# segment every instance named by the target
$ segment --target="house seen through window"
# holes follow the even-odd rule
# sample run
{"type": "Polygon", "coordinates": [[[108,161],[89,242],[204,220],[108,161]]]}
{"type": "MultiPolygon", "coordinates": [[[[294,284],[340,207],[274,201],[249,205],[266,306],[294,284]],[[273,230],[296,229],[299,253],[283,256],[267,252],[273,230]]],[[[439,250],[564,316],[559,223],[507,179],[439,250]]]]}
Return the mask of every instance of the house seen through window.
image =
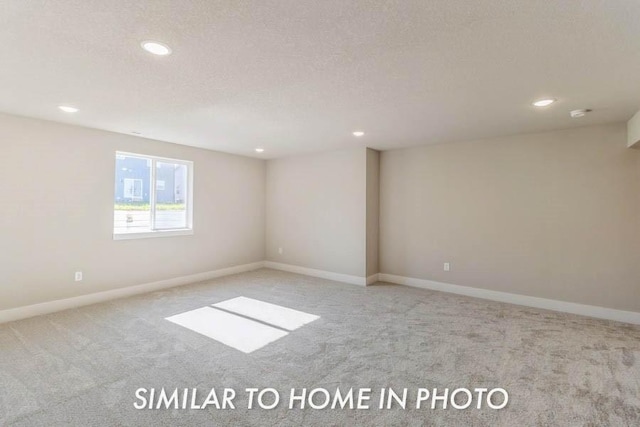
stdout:
{"type": "Polygon", "coordinates": [[[156,237],[160,235],[183,234],[191,234],[192,226],[192,162],[187,161],[135,154],[117,152],[115,166],[114,221],[114,238],[156,237]]]}

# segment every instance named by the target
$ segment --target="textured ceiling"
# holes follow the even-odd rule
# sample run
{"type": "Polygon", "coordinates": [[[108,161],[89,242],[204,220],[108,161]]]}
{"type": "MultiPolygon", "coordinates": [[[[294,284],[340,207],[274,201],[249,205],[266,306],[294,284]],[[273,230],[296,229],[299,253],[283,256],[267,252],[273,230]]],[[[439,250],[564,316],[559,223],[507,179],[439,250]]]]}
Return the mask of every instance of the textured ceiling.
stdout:
{"type": "Polygon", "coordinates": [[[3,0],[0,4],[0,111],[130,134],[138,130],[144,137],[245,155],[269,158],[297,153],[360,146],[387,149],[628,120],[640,107],[640,2],[636,0],[507,1],[445,0],[350,1],[346,0],[258,0],[252,1],[124,0],[3,0]],[[154,57],[139,48],[142,40],[165,41],[174,51],[169,57],[154,57]],[[554,106],[541,110],[532,108],[531,101],[547,96],[559,98],[554,106]],[[580,121],[569,117],[570,109],[591,108],[595,111],[580,121]],[[55,107],[62,104],[76,105],[81,111],[73,115],[63,113],[55,107]],[[355,139],[350,132],[364,129],[366,136],[355,139]],[[259,145],[267,150],[261,155],[253,151],[259,145]]]}

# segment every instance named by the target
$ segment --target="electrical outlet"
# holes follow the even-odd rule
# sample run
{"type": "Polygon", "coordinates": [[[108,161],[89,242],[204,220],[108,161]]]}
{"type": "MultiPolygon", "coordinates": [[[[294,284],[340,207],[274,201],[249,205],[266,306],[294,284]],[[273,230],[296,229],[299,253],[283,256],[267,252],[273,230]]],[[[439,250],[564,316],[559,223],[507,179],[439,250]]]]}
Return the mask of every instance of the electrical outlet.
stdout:
{"type": "Polygon", "coordinates": [[[75,281],[82,281],[83,279],[83,273],[79,271],[77,272],[75,272],[75,281]]]}
{"type": "Polygon", "coordinates": [[[283,248],[281,247],[278,248],[278,252],[281,256],[283,253],[283,248]]]}
{"type": "Polygon", "coordinates": [[[446,262],[445,264],[444,262],[444,271],[448,271],[446,272],[450,271],[450,263],[446,262]]]}

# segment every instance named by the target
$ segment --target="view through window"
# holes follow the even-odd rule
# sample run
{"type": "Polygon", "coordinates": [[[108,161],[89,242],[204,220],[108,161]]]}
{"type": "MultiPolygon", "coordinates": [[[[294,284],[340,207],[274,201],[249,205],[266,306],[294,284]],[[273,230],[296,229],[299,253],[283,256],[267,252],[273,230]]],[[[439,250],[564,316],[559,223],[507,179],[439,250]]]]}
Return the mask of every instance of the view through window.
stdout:
{"type": "Polygon", "coordinates": [[[192,163],[188,161],[169,159],[128,153],[116,152],[116,159],[114,205],[114,236],[167,231],[178,231],[191,230],[191,191],[192,163]]]}

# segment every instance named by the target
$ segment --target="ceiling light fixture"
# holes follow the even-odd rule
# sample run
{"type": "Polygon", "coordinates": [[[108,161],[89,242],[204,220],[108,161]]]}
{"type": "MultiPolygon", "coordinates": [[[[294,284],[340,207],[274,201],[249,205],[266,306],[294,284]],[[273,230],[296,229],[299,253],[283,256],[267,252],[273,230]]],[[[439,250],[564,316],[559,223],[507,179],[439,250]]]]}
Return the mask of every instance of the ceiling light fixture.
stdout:
{"type": "Polygon", "coordinates": [[[546,107],[556,102],[556,99],[543,99],[533,102],[533,105],[537,107],[546,107]]]}
{"type": "Polygon", "coordinates": [[[265,151],[264,148],[256,148],[255,151],[259,153],[261,153],[265,151]]]}
{"type": "Polygon", "coordinates": [[[151,41],[145,41],[140,44],[144,50],[155,55],[164,56],[168,55],[172,52],[170,48],[166,45],[162,43],[151,41]]]}
{"type": "Polygon", "coordinates": [[[354,136],[359,137],[363,136],[364,134],[364,132],[362,131],[354,131],[353,134],[354,136]]]}
{"type": "Polygon", "coordinates": [[[73,107],[69,106],[64,106],[62,105],[57,107],[64,112],[71,113],[75,113],[79,111],[78,108],[73,107]]]}

